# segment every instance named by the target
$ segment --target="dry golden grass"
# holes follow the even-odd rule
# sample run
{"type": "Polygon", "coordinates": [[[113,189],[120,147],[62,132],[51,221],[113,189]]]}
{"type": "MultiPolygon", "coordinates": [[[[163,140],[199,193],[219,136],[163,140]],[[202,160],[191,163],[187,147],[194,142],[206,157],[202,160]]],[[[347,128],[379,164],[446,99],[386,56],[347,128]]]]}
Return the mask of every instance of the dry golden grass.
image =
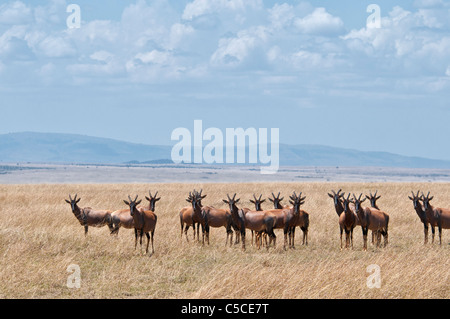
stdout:
{"type": "MultiPolygon", "coordinates": [[[[246,184],[233,184],[77,185],[0,185],[0,298],[450,298],[449,264],[450,250],[450,232],[444,229],[442,245],[423,245],[423,227],[407,197],[411,190],[430,190],[434,196],[433,204],[450,208],[450,184],[362,183],[250,183],[246,184]],[[179,209],[187,205],[185,199],[188,192],[202,187],[207,196],[203,204],[224,207],[222,200],[227,194],[237,192],[243,205],[251,207],[249,200],[255,192],[266,197],[272,192],[282,191],[286,201],[292,191],[301,191],[308,197],[303,208],[310,213],[309,246],[301,246],[301,230],[296,231],[296,250],[283,251],[283,233],[277,229],[277,247],[268,251],[251,248],[247,231],[247,252],[242,252],[239,246],[225,247],[225,232],[224,228],[211,230],[211,245],[203,247],[199,244],[180,239],[179,209]],[[134,231],[121,228],[118,238],[111,237],[107,228],[90,228],[88,237],[84,238],[84,231],[63,199],[76,192],[82,198],[79,205],[112,210],[124,208],[123,200],[129,195],[139,194],[142,199],[149,189],[158,191],[162,198],[156,208],[158,219],[155,235],[155,253],[152,257],[142,255],[134,249],[134,231]],[[390,216],[388,248],[376,248],[370,245],[367,252],[362,251],[361,227],[355,229],[353,250],[340,251],[338,218],[327,192],[337,188],[356,193],[378,190],[382,197],[378,203],[390,216]],[[369,274],[365,269],[373,263],[381,267],[381,289],[369,289],[365,283],[369,274]],[[81,289],[69,289],[66,285],[68,274],[67,267],[72,263],[81,266],[81,289]]],[[[269,208],[268,200],[262,207],[269,208]]],[[[188,232],[192,239],[192,228],[188,232]]]]}

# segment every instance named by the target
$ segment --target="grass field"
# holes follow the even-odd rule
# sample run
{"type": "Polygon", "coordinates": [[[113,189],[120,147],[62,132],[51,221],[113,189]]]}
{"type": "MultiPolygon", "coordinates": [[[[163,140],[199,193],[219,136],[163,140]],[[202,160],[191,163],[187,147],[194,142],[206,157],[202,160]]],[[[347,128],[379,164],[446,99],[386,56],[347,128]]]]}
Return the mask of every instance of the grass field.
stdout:
{"type": "MultiPolygon", "coordinates": [[[[450,298],[450,230],[443,230],[443,245],[423,245],[423,227],[408,196],[412,190],[431,191],[434,196],[433,205],[450,208],[450,184],[428,183],[248,183],[244,184],[158,184],[56,185],[0,185],[0,298],[422,298],[450,298]],[[249,243],[250,233],[247,231],[247,251],[241,251],[240,246],[225,247],[225,229],[211,229],[210,247],[180,238],[179,210],[188,204],[185,200],[187,193],[196,187],[208,195],[202,204],[226,208],[222,200],[228,194],[237,192],[243,206],[252,207],[249,200],[254,192],[267,198],[271,192],[283,192],[285,205],[292,191],[302,191],[307,197],[304,208],[310,215],[309,246],[301,246],[301,230],[296,231],[296,249],[284,251],[282,230],[275,231],[278,238],[276,248],[258,250],[249,243]],[[114,210],[125,208],[123,201],[129,194],[143,196],[158,189],[161,198],[156,207],[158,219],[155,235],[155,254],[149,257],[134,249],[134,231],[121,228],[118,238],[111,237],[107,228],[90,228],[88,238],[84,237],[84,230],[72,214],[70,206],[63,200],[76,193],[81,197],[80,206],[114,210]],[[390,216],[388,248],[377,248],[369,244],[369,251],[363,252],[361,227],[355,229],[353,250],[340,251],[338,218],[327,192],[338,188],[359,194],[377,190],[382,196],[378,203],[390,216]],[[81,288],[73,289],[67,288],[67,266],[77,264],[81,271],[81,288]],[[377,264],[381,271],[381,288],[369,289],[366,283],[368,277],[367,266],[377,264]]],[[[267,200],[263,208],[271,207],[267,200]]],[[[188,233],[192,239],[192,228],[188,233]]]]}

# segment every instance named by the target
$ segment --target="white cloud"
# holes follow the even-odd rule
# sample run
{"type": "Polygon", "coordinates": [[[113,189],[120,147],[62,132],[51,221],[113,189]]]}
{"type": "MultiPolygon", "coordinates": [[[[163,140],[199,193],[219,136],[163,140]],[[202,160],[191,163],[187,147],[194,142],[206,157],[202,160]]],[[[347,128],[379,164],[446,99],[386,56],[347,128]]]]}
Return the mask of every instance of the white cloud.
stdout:
{"type": "Polygon", "coordinates": [[[32,20],[32,10],[21,1],[16,1],[0,5],[0,24],[17,25],[30,23],[32,20]]]}
{"type": "Polygon", "coordinates": [[[307,34],[316,35],[334,35],[339,34],[343,32],[344,24],[342,20],[338,17],[333,16],[327,12],[325,8],[321,7],[315,9],[312,13],[303,18],[297,18],[294,24],[300,32],[307,34]]]}
{"type": "Polygon", "coordinates": [[[182,18],[185,20],[191,20],[202,15],[223,11],[223,10],[237,12],[244,12],[248,9],[254,9],[263,7],[261,0],[195,0],[192,2],[187,4],[183,13],[182,18]]]}
{"type": "Polygon", "coordinates": [[[46,57],[53,58],[59,58],[71,56],[74,56],[76,52],[75,48],[72,45],[69,40],[59,36],[47,36],[39,45],[39,49],[46,57]]]}

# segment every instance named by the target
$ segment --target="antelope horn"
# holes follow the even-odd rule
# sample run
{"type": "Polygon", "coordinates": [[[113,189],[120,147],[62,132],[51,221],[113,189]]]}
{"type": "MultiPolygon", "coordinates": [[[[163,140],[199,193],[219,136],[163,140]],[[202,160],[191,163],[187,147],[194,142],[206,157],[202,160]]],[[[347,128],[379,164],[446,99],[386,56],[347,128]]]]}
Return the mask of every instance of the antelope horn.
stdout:
{"type": "Polygon", "coordinates": [[[71,202],[72,200],[71,195],[69,193],[69,198],[71,202]]]}
{"type": "Polygon", "coordinates": [[[231,199],[228,193],[227,194],[228,201],[231,201],[231,199]]]}
{"type": "Polygon", "coordinates": [[[253,197],[256,202],[258,200],[255,195],[254,193],[253,196],[253,197]]]}
{"type": "Polygon", "coordinates": [[[77,198],[77,194],[75,194],[75,196],[73,200],[76,200],[77,198]]]}
{"type": "Polygon", "coordinates": [[[233,197],[233,201],[234,201],[237,194],[236,192],[233,197]]]}

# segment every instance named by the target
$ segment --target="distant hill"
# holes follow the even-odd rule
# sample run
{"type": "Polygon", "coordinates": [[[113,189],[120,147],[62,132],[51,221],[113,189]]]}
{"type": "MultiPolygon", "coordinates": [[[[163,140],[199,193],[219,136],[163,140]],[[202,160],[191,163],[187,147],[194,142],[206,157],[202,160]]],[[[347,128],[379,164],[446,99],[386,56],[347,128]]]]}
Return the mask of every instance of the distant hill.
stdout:
{"type": "MultiPolygon", "coordinates": [[[[171,163],[171,146],[160,146],[130,143],[111,139],[72,134],[44,133],[26,132],[22,133],[0,134],[0,162],[70,163],[128,164],[164,164],[171,163]]],[[[410,157],[384,152],[364,152],[356,150],[317,145],[292,145],[280,144],[280,166],[322,166],[361,167],[365,166],[382,167],[429,168],[450,168],[450,161],[438,160],[416,157],[410,157]]]]}
{"type": "Polygon", "coordinates": [[[137,160],[155,160],[170,159],[171,146],[153,146],[126,142],[110,139],[71,134],[45,133],[40,133],[27,132],[23,133],[13,133],[0,135],[0,161],[5,162],[47,162],[56,163],[60,162],[69,163],[122,163],[137,160]]]}

